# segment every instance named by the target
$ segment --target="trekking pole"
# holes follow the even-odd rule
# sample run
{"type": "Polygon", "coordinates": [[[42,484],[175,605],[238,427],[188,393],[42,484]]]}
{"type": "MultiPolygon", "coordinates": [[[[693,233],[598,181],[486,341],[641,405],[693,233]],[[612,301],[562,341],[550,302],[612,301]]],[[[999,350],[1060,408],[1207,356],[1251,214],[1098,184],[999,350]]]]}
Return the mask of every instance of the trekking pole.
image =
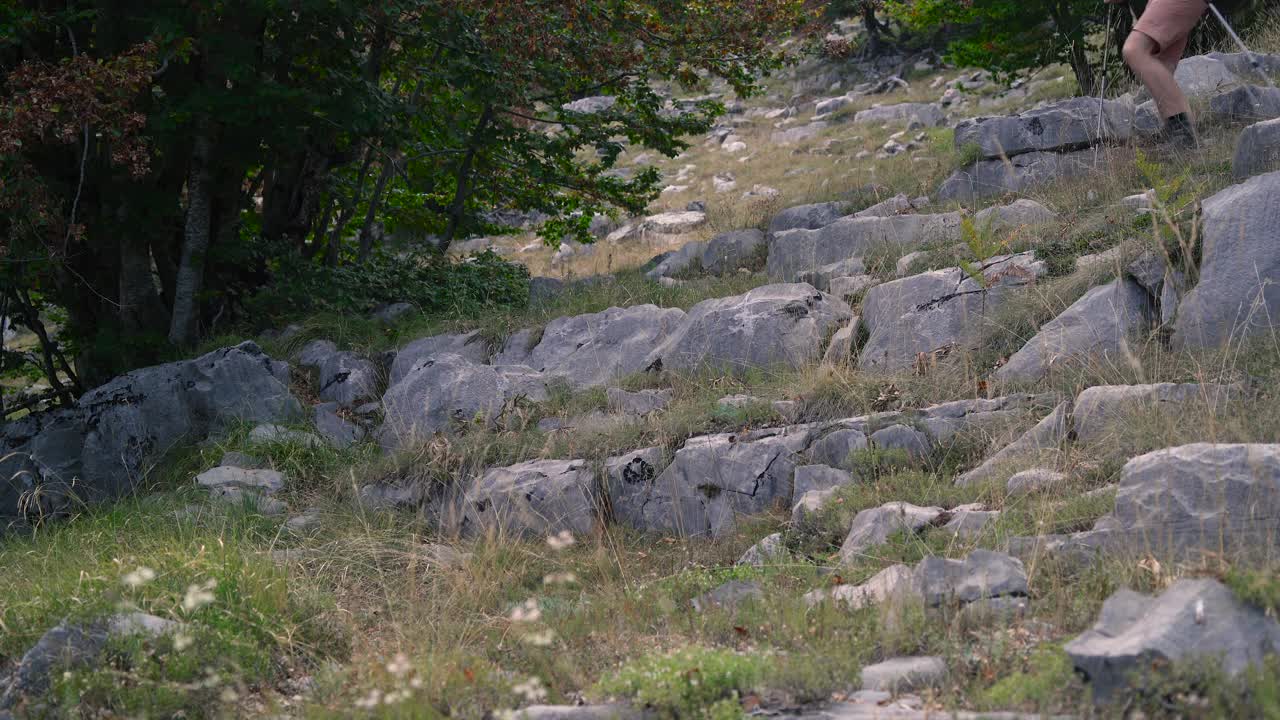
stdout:
{"type": "Polygon", "coordinates": [[[1234,42],[1247,57],[1252,68],[1264,79],[1268,86],[1274,89],[1278,86],[1265,71],[1256,55],[1248,49],[1234,29],[1214,4],[1210,2],[1208,6],[1211,12],[1217,19],[1234,42]]]}
{"type": "Polygon", "coordinates": [[[1110,5],[1108,7],[1107,24],[1104,41],[1104,50],[1101,69],[1102,73],[1101,85],[1099,93],[1098,108],[1097,144],[1095,148],[1095,171],[1098,165],[1100,157],[1100,150],[1103,139],[1103,135],[1105,111],[1105,97],[1107,86],[1109,63],[1109,53],[1112,37],[1112,23],[1114,7],[1110,5]]]}

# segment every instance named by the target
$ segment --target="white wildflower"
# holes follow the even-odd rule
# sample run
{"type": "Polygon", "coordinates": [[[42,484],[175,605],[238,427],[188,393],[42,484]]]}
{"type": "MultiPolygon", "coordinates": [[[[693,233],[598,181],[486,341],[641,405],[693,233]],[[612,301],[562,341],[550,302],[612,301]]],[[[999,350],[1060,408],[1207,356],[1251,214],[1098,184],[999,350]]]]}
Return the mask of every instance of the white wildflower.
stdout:
{"type": "Polygon", "coordinates": [[[546,575],[544,578],[544,585],[553,585],[560,584],[567,585],[577,583],[577,576],[572,572],[559,572],[546,575]]]}
{"type": "Polygon", "coordinates": [[[548,545],[554,550],[563,550],[575,544],[576,540],[573,535],[569,530],[563,530],[558,533],[547,538],[548,545]]]}
{"type": "Polygon", "coordinates": [[[175,651],[181,652],[188,648],[194,643],[194,639],[183,633],[176,633],[173,637],[173,647],[175,651]]]}
{"type": "Polygon", "coordinates": [[[370,690],[368,694],[363,698],[355,700],[353,703],[355,707],[363,709],[371,709],[377,707],[382,701],[382,692],[376,688],[370,690]]]}
{"type": "Polygon", "coordinates": [[[548,694],[546,688],[543,687],[540,678],[531,675],[528,680],[523,683],[513,686],[512,690],[530,703],[536,703],[545,700],[548,694]]]}
{"type": "Polygon", "coordinates": [[[541,611],[536,600],[531,598],[520,605],[512,609],[509,618],[512,622],[518,623],[525,622],[538,622],[541,618],[541,611]]]}
{"type": "Polygon", "coordinates": [[[191,613],[215,601],[215,597],[212,591],[216,586],[216,581],[211,579],[202,584],[193,584],[188,587],[182,603],[183,609],[191,613]]]}
{"type": "Polygon", "coordinates": [[[392,675],[398,678],[405,676],[412,668],[407,656],[402,652],[396,654],[392,660],[386,666],[387,671],[392,675]]]}
{"type": "Polygon", "coordinates": [[[150,582],[155,579],[156,575],[155,571],[150,568],[144,566],[140,566],[133,571],[123,576],[122,581],[125,585],[131,588],[137,588],[150,582]]]}
{"type": "Polygon", "coordinates": [[[555,640],[555,632],[549,628],[540,632],[529,633],[522,636],[522,640],[528,644],[537,647],[546,647],[552,645],[555,640]]]}

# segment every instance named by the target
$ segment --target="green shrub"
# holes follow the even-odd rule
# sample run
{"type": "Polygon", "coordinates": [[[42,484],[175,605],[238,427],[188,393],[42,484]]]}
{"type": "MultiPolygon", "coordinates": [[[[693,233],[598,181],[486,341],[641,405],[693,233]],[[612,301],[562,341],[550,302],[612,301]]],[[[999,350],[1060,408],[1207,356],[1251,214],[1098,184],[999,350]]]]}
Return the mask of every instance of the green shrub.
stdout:
{"type": "Polygon", "coordinates": [[[487,307],[522,307],[528,300],[529,278],[527,267],[507,262],[492,252],[485,252],[457,261],[433,253],[414,252],[397,255],[379,254],[363,264],[328,268],[295,256],[287,257],[272,268],[273,278],[266,288],[246,300],[246,315],[258,323],[315,312],[355,313],[366,314],[383,303],[408,302],[424,313],[464,312],[487,307]]]}
{"type": "Polygon", "coordinates": [[[718,720],[729,716],[730,703],[759,682],[767,667],[767,660],[761,655],[745,655],[729,650],[691,646],[666,654],[645,656],[632,661],[597,684],[596,692],[601,695],[628,699],[636,704],[650,707],[662,717],[673,718],[699,717],[718,720]]]}

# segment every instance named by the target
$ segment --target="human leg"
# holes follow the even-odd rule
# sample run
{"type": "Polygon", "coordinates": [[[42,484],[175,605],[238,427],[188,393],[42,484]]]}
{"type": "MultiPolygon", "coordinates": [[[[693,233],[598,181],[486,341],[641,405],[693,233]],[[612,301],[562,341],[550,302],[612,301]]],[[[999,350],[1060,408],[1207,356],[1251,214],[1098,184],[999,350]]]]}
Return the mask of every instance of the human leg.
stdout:
{"type": "Polygon", "coordinates": [[[1190,112],[1189,102],[1174,78],[1173,69],[1160,56],[1160,48],[1155,40],[1142,32],[1135,30],[1126,40],[1122,50],[1124,60],[1148,89],[1156,103],[1162,118],[1190,112]]]}

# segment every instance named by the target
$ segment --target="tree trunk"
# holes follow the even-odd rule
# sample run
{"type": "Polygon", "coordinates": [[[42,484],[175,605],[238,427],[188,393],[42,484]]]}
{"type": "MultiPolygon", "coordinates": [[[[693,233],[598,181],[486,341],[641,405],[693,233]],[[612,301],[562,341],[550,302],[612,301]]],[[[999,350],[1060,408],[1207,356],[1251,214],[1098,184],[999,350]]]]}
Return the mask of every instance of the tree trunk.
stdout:
{"type": "Polygon", "coordinates": [[[480,117],[470,139],[466,153],[458,167],[455,194],[449,210],[449,224],[438,249],[442,253],[446,252],[454,239],[459,228],[471,188],[471,178],[475,157],[478,151],[481,137],[486,130],[493,114],[492,107],[486,107],[480,117]]]}
{"type": "Polygon", "coordinates": [[[875,3],[868,0],[864,0],[861,5],[863,23],[868,39],[868,57],[873,58],[880,56],[883,46],[880,33],[881,26],[875,15],[875,3]]]}
{"type": "Polygon", "coordinates": [[[190,173],[187,186],[187,208],[181,257],[174,285],[174,300],[168,339],[173,345],[188,345],[195,339],[198,299],[203,277],[205,255],[210,241],[213,207],[211,170],[209,166],[212,152],[211,130],[207,119],[202,119],[198,124],[192,146],[190,173]]]}
{"type": "Polygon", "coordinates": [[[373,243],[372,228],[376,219],[377,211],[389,180],[394,174],[395,169],[401,157],[401,153],[396,153],[386,161],[370,198],[364,221],[360,231],[360,242],[358,262],[363,263],[368,259],[372,251],[373,243]]]}

